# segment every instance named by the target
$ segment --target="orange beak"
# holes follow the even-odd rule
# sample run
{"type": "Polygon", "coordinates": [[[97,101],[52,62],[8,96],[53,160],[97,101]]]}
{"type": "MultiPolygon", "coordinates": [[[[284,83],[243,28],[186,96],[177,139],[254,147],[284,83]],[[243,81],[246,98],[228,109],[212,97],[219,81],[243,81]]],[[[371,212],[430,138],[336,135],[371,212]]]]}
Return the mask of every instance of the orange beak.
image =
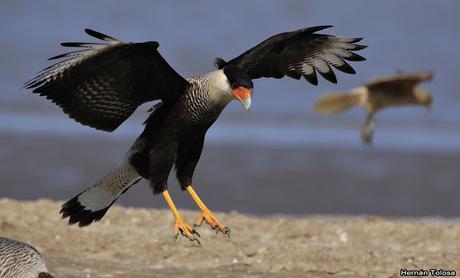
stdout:
{"type": "Polygon", "coordinates": [[[244,107],[247,110],[249,110],[251,106],[251,103],[252,89],[248,89],[244,87],[241,86],[231,90],[233,91],[231,92],[234,97],[235,98],[240,101],[240,102],[244,107]]]}

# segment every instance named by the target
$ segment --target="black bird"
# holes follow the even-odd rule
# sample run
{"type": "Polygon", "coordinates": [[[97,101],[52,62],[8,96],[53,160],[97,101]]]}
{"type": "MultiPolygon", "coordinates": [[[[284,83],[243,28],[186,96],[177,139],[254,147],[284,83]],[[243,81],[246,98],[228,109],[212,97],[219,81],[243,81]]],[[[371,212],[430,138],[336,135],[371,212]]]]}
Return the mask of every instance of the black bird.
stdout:
{"type": "Polygon", "coordinates": [[[145,129],[128,151],[124,162],[96,183],[64,204],[61,211],[63,218],[69,217],[69,224],[89,225],[94,221],[99,221],[120,195],[142,178],[147,179],[155,194],[162,193],[176,220],[175,232],[176,236],[180,233],[191,240],[196,240],[196,231],[185,222],[177,210],[167,190],[167,180],[173,166],[182,189],[188,192],[202,211],[202,217],[194,224],[198,226],[205,222],[213,229],[229,235],[230,230],[218,221],[200,199],[191,186],[193,173],[201,154],[206,132],[215,121],[228,103],[234,99],[239,100],[247,111],[250,107],[253,88],[253,79],[264,77],[280,78],[287,76],[296,79],[303,77],[314,86],[318,83],[316,71],[329,81],[336,83],[337,79],[330,66],[347,73],[354,74],[354,70],[345,60],[363,62],[364,58],[352,52],[363,49],[364,45],[354,44],[362,38],[344,38],[315,33],[332,26],[317,26],[279,34],[271,37],[237,57],[227,62],[220,58],[214,59],[217,70],[201,75],[185,79],[172,68],[158,52],[159,42],[128,43],[89,29],[84,30],[88,34],[106,43],[61,43],[67,47],[78,47],[83,49],[56,56],[50,59],[64,59],[39,73],[35,78],[25,84],[26,88],[49,99],[61,107],[68,116],[80,123],[103,131],[113,131],[131,115],[139,105],[149,101],[160,100],[153,108],[145,123],[145,129]]]}

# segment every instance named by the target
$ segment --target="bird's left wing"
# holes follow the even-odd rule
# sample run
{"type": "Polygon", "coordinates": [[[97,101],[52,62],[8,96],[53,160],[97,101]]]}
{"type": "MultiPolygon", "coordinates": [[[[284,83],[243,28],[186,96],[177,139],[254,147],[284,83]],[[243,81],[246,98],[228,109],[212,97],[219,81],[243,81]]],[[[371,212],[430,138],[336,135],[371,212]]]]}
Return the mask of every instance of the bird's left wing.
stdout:
{"type": "Polygon", "coordinates": [[[402,89],[410,90],[414,87],[419,83],[425,81],[431,81],[433,78],[433,72],[420,72],[414,74],[398,73],[394,75],[386,75],[378,77],[368,81],[364,85],[371,91],[381,91],[383,90],[397,94],[404,90],[402,89]]]}
{"type": "Polygon", "coordinates": [[[314,33],[333,26],[316,26],[295,31],[278,34],[266,40],[237,57],[227,62],[220,58],[216,58],[215,65],[220,69],[226,66],[231,65],[236,66],[245,71],[253,79],[264,77],[282,78],[286,75],[295,79],[300,79],[302,76],[313,85],[317,85],[318,81],[316,71],[318,71],[323,77],[331,82],[336,83],[337,79],[331,67],[332,66],[345,73],[354,74],[354,69],[344,60],[353,61],[362,61],[366,59],[352,52],[363,49],[367,46],[356,44],[362,38],[344,38],[321,34],[314,33]]]}
{"type": "Polygon", "coordinates": [[[82,49],[56,56],[49,60],[60,59],[62,60],[45,69],[34,78],[25,84],[26,88],[51,100],[63,109],[63,111],[76,121],[94,128],[109,131],[113,131],[132,114],[139,105],[152,100],[160,100],[171,103],[176,101],[190,84],[168,64],[157,50],[159,43],[154,41],[141,43],[128,43],[86,28],[85,32],[94,37],[106,41],[102,43],[61,43],[67,47],[78,47],[82,49]]]}

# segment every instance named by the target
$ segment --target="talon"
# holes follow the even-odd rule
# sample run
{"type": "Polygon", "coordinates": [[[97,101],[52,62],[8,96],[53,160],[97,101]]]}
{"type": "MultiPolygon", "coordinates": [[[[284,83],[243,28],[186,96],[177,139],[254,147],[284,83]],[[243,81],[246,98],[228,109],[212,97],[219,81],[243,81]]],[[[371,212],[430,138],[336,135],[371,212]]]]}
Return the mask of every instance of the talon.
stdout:
{"type": "Polygon", "coordinates": [[[202,224],[204,222],[209,225],[212,229],[216,231],[216,233],[221,232],[228,235],[230,233],[230,229],[229,229],[225,226],[219,223],[212,213],[205,205],[201,200],[193,189],[191,185],[190,185],[185,188],[197,204],[201,210],[202,214],[200,218],[195,222],[194,227],[200,227],[202,224]]]}
{"type": "Polygon", "coordinates": [[[199,238],[201,238],[200,234],[194,229],[192,230],[192,234],[196,234],[199,238]]]}
{"type": "Polygon", "coordinates": [[[200,226],[204,222],[209,225],[212,229],[216,231],[217,235],[220,231],[224,234],[229,235],[231,230],[227,227],[219,223],[218,221],[212,213],[212,212],[207,209],[202,211],[202,216],[197,220],[195,224],[196,226],[200,226]]]}
{"type": "Polygon", "coordinates": [[[176,240],[177,240],[179,233],[183,236],[187,238],[191,241],[196,241],[201,245],[197,237],[200,236],[195,230],[196,229],[192,229],[182,218],[177,218],[176,221],[175,228],[176,234],[175,236],[176,240]],[[196,234],[197,236],[196,238],[194,235],[196,234]]]}
{"type": "Polygon", "coordinates": [[[224,229],[223,233],[228,236],[229,239],[230,237],[231,232],[230,228],[226,227],[224,227],[224,229]]]}

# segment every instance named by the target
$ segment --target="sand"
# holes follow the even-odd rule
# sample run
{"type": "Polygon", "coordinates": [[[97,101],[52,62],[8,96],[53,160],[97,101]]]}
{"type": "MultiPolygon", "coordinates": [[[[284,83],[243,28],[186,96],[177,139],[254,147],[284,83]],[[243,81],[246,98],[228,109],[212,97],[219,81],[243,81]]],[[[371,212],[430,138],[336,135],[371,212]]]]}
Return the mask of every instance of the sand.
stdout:
{"type": "MultiPolygon", "coordinates": [[[[61,203],[43,199],[35,202],[21,202],[9,199],[0,199],[0,235],[20,240],[33,245],[42,253],[51,272],[58,277],[172,277],[176,276],[191,277],[398,277],[400,269],[440,268],[460,271],[460,219],[422,218],[404,218],[313,216],[293,218],[280,216],[264,217],[249,216],[237,213],[215,213],[219,220],[231,228],[232,232],[230,239],[203,226],[199,228],[202,247],[181,237],[177,242],[173,240],[173,218],[168,210],[113,207],[102,221],[85,228],[69,226],[59,218],[58,211],[61,203]]],[[[199,215],[198,211],[183,211],[184,218],[191,224],[199,215]]]]}

